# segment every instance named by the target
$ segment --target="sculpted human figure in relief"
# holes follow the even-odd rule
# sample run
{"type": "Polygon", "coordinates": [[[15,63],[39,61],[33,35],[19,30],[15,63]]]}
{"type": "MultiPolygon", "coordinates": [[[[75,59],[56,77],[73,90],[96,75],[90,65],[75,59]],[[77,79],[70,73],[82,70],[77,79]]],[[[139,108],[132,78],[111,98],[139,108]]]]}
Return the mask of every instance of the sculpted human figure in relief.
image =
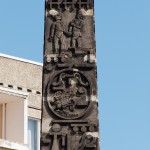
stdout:
{"type": "Polygon", "coordinates": [[[65,49],[64,48],[64,34],[63,36],[64,31],[64,27],[62,21],[62,17],[59,15],[57,15],[53,18],[56,20],[52,23],[49,35],[49,37],[48,41],[53,43],[54,49],[56,54],[58,54],[60,51],[61,50],[65,49]]]}
{"type": "Polygon", "coordinates": [[[84,17],[81,11],[78,11],[78,12],[75,19],[72,20],[69,25],[69,34],[71,37],[71,46],[75,48],[81,48],[81,39],[82,35],[83,21],[84,17]]]}

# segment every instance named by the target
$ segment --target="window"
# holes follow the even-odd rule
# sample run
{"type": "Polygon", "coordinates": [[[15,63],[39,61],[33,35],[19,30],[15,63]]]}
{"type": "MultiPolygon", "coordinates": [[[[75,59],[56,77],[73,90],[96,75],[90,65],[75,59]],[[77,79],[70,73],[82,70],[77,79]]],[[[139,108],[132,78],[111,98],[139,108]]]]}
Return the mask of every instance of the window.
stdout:
{"type": "Polygon", "coordinates": [[[14,96],[14,100],[10,99],[7,101],[5,100],[4,102],[6,103],[0,103],[0,138],[6,140],[13,142],[15,142],[21,144],[27,144],[26,140],[27,138],[26,134],[25,134],[27,130],[27,115],[25,111],[25,106],[24,101],[23,99],[17,100],[14,96]]]}
{"type": "Polygon", "coordinates": [[[2,87],[0,87],[0,139],[1,139],[10,143],[17,143],[22,145],[26,145],[27,143],[27,123],[28,119],[27,114],[28,108],[27,101],[28,93],[23,92],[10,89],[2,87]]]}
{"type": "Polygon", "coordinates": [[[34,120],[36,119],[29,118],[28,121],[28,140],[29,150],[39,150],[40,148],[40,144],[39,146],[40,142],[40,124],[39,126],[40,122],[39,120],[34,120]]]}

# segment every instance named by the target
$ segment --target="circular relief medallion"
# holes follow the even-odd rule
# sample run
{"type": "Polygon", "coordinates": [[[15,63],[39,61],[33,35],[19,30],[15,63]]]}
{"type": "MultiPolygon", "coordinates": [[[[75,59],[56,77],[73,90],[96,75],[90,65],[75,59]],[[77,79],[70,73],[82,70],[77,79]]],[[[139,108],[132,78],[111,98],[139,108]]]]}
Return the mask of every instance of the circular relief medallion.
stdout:
{"type": "Polygon", "coordinates": [[[76,119],[82,117],[88,110],[90,106],[90,105],[91,85],[89,81],[86,76],[82,73],[78,71],[68,70],[64,70],[66,71],[60,72],[51,78],[49,84],[48,82],[47,95],[48,104],[52,112],[57,116],[63,119],[76,119]]]}

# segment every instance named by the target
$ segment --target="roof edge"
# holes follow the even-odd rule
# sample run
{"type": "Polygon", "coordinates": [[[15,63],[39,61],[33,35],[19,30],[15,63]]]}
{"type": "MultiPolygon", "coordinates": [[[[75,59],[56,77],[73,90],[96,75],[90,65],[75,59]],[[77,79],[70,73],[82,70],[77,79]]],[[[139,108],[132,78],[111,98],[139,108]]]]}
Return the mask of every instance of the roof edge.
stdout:
{"type": "Polygon", "coordinates": [[[26,59],[21,58],[13,56],[0,53],[0,57],[3,57],[15,60],[23,62],[32,64],[40,66],[43,66],[43,64],[35,61],[33,61],[26,59]]]}

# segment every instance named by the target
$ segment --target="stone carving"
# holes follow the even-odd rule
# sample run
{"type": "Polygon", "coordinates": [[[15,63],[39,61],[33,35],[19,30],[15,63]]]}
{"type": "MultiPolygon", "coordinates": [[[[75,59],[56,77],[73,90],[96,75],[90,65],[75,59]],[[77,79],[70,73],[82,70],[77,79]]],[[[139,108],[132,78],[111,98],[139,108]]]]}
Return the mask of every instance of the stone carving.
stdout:
{"type": "Polygon", "coordinates": [[[79,141],[75,147],[75,148],[72,149],[74,150],[82,150],[90,148],[95,148],[96,146],[96,138],[90,135],[88,135],[84,134],[84,136],[83,134],[79,141]]]}
{"type": "Polygon", "coordinates": [[[81,31],[83,27],[83,21],[84,15],[83,17],[82,11],[78,11],[75,19],[72,20],[69,25],[69,34],[71,37],[71,47],[76,47],[81,48],[81,39],[82,35],[81,31]]]}
{"type": "Polygon", "coordinates": [[[95,131],[97,127],[96,125],[88,123],[88,121],[83,121],[79,120],[77,125],[77,121],[70,120],[54,120],[52,123],[52,125],[48,134],[48,139],[47,139],[43,139],[43,143],[47,143],[49,149],[54,150],[61,150],[59,149],[68,150],[82,150],[90,148],[90,149],[95,150],[97,141],[97,138],[89,134],[86,134],[86,132],[88,132],[90,133],[95,131]],[[91,126],[92,128],[93,126],[94,130],[90,131],[91,126]],[[87,124],[83,124],[86,122],[87,122],[87,124]],[[72,123],[70,126],[70,122],[72,123]],[[51,137],[51,140],[48,140],[50,139],[51,137]]]}
{"type": "Polygon", "coordinates": [[[50,32],[49,36],[48,41],[53,43],[54,50],[56,54],[60,53],[58,52],[64,49],[64,37],[63,32],[64,34],[64,28],[63,24],[61,20],[62,20],[62,17],[60,15],[56,15],[55,17],[54,15],[54,21],[52,25],[51,26],[50,32]]]}
{"type": "Polygon", "coordinates": [[[83,27],[83,20],[84,18],[83,11],[79,10],[76,15],[75,19],[74,19],[69,23],[68,28],[68,32],[67,34],[64,30],[64,25],[62,21],[62,18],[58,11],[51,10],[49,13],[52,17],[53,18],[53,22],[50,27],[50,29],[48,41],[51,42],[52,42],[52,46],[54,50],[52,51],[56,54],[60,53],[63,50],[65,50],[64,35],[71,37],[70,46],[71,47],[75,48],[79,48],[80,50],[81,46],[82,31],[83,27]]]}
{"type": "Polygon", "coordinates": [[[53,135],[53,143],[50,145],[51,149],[52,150],[60,150],[60,146],[62,148],[66,146],[67,146],[66,143],[66,138],[68,135],[69,134],[67,128],[63,128],[58,124],[53,124],[52,129],[51,127],[51,132],[49,133],[52,137],[53,135]],[[61,143],[60,141],[61,139],[61,143]]]}
{"type": "Polygon", "coordinates": [[[62,118],[67,119],[75,119],[80,117],[84,115],[89,108],[90,106],[90,100],[88,94],[89,93],[90,95],[90,84],[88,80],[83,74],[76,72],[71,71],[73,70],[66,70],[61,73],[57,74],[52,80],[54,82],[50,82],[48,86],[48,103],[51,110],[54,114],[62,118]]]}
{"type": "Polygon", "coordinates": [[[93,0],[46,0],[45,15],[44,59],[43,76],[43,95],[42,116],[41,139],[41,150],[99,150],[98,133],[99,133],[98,120],[98,115],[97,108],[98,110],[97,91],[97,81],[95,51],[93,9],[93,0]]]}
{"type": "Polygon", "coordinates": [[[82,9],[80,8],[91,9],[93,7],[93,3],[92,0],[48,0],[48,4],[50,9],[58,9],[58,10],[71,8],[73,11],[76,7],[82,9]]]}

